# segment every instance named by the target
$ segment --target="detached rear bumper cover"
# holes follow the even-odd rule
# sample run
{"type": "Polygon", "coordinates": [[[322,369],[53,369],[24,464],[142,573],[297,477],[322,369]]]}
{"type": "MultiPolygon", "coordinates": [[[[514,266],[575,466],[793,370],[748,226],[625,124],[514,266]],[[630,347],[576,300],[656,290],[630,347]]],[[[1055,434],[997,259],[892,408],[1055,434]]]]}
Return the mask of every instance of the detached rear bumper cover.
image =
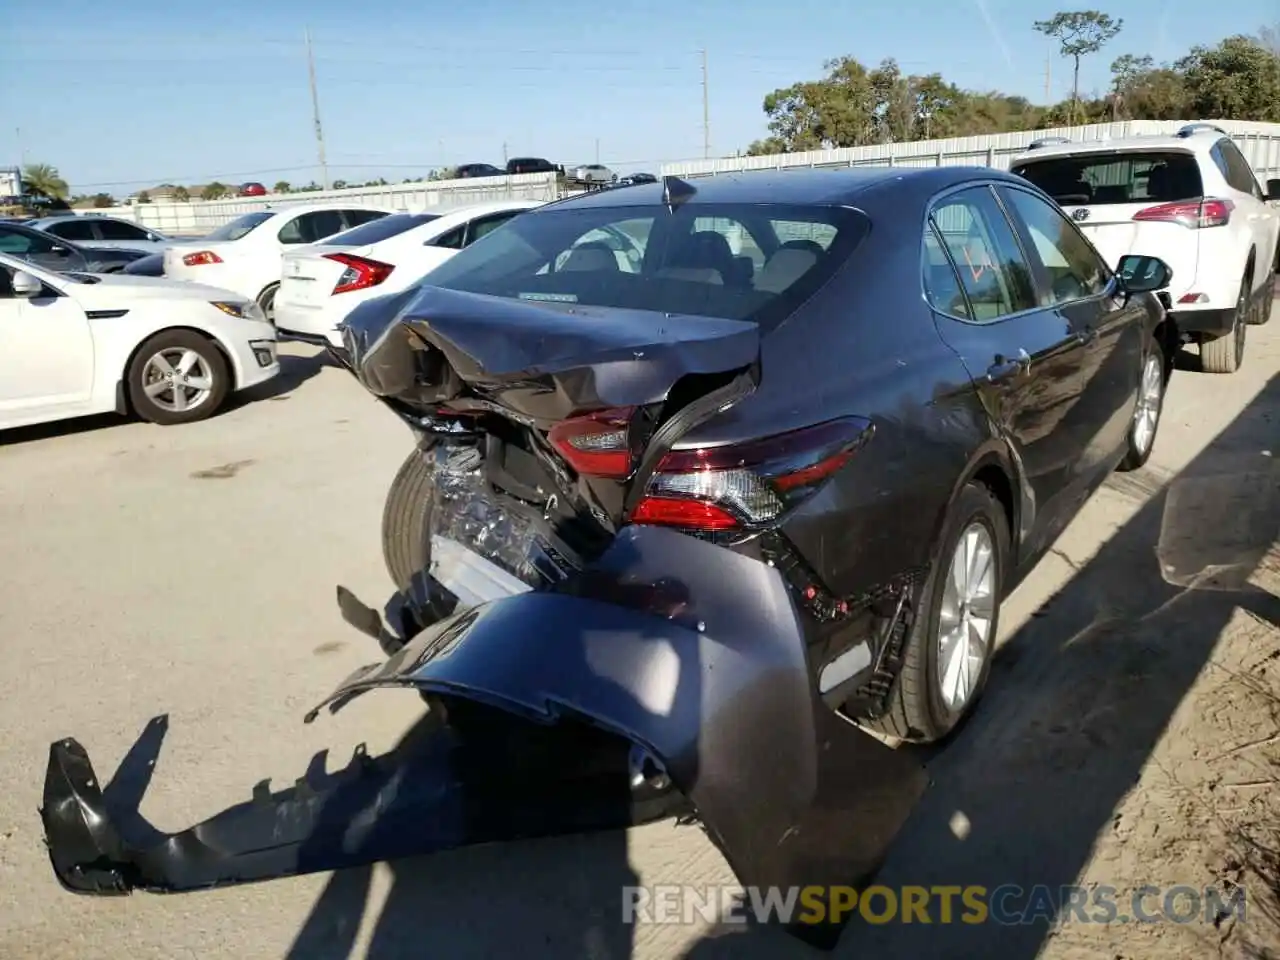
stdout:
{"type": "MultiPolygon", "coordinates": [[[[778,573],[764,564],[670,531],[627,527],[600,561],[574,582],[573,594],[529,593],[484,604],[432,626],[384,663],[357,672],[316,708],[335,712],[356,696],[380,687],[411,687],[474,700],[546,725],[568,717],[593,723],[637,743],[660,760],[745,885],[847,884],[871,876],[926,785],[924,772],[914,761],[836,717],[814,695],[793,605],[778,573]]],[[[530,805],[512,799],[493,776],[482,777],[491,793],[459,774],[457,754],[441,750],[407,769],[381,768],[364,788],[351,786],[262,798],[141,850],[123,843],[107,817],[86,755],[73,740],[53,744],[42,813],[55,871],[64,885],[79,892],[110,893],[136,888],[179,890],[329,869],[478,842],[608,826],[558,808],[550,795],[530,805]]]]}

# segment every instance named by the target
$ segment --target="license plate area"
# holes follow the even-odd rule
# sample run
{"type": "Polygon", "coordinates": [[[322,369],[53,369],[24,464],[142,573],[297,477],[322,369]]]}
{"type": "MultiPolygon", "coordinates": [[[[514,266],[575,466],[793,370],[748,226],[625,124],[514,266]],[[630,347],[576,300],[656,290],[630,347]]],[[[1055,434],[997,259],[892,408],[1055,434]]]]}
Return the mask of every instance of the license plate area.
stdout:
{"type": "Polygon", "coordinates": [[[497,493],[486,479],[483,454],[473,446],[451,447],[441,444],[434,453],[430,575],[465,607],[534,590],[549,589],[578,571],[582,565],[572,550],[564,544],[534,508],[497,493]]]}

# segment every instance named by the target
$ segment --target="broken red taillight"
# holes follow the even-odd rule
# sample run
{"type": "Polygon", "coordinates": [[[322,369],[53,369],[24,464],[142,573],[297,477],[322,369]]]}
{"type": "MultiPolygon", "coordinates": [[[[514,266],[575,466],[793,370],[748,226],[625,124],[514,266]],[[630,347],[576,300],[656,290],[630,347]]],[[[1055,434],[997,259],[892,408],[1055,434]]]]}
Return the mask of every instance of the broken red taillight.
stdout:
{"type": "Polygon", "coordinates": [[[1234,206],[1230,200],[1214,198],[1200,198],[1191,200],[1161,204],[1145,208],[1133,215],[1133,220],[1177,223],[1191,229],[1197,229],[1224,226],[1229,223],[1234,206]]]}
{"type": "MultiPolygon", "coordinates": [[[[871,437],[871,422],[854,416],[832,420],[817,425],[748,442],[669,451],[645,483],[644,492],[628,518],[630,523],[667,526],[712,533],[771,523],[815,493],[871,437]]],[[[634,474],[637,458],[629,435],[633,408],[607,410],[557,424],[550,432],[550,442],[575,471],[588,476],[622,480],[634,474]]]]}
{"type": "Polygon", "coordinates": [[[635,408],[614,408],[575,418],[556,424],[549,432],[549,440],[557,451],[576,472],[590,476],[611,479],[624,479],[631,474],[634,465],[630,441],[630,424],[635,408]]]}
{"type": "Polygon", "coordinates": [[[384,282],[395,269],[393,265],[370,259],[347,254],[336,253],[323,256],[346,267],[332,291],[332,295],[374,287],[384,282]]]}

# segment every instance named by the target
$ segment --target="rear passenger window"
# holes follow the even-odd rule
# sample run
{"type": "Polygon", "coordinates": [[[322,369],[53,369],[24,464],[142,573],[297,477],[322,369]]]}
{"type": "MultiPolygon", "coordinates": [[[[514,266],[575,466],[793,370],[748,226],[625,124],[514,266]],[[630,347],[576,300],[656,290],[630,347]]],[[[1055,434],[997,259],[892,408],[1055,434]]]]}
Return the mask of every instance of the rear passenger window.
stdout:
{"type": "Polygon", "coordinates": [[[929,225],[925,230],[923,278],[927,300],[934,309],[953,316],[971,319],[969,308],[958,276],[944,249],[942,241],[933,225],[929,225]]]}
{"type": "Polygon", "coordinates": [[[476,241],[504,224],[514,216],[516,212],[511,212],[472,221],[466,241],[468,245],[476,241]]]}
{"type": "Polygon", "coordinates": [[[387,214],[379,211],[356,209],[342,211],[343,219],[348,229],[385,217],[387,214]]]}
{"type": "Polygon", "coordinates": [[[465,225],[453,229],[435,239],[426,241],[424,245],[454,249],[463,249],[466,231],[465,225]]]}
{"type": "Polygon", "coordinates": [[[90,242],[96,239],[92,224],[86,221],[65,221],[51,226],[46,232],[70,241],[90,242]]]}
{"type": "Polygon", "coordinates": [[[1036,306],[1030,269],[1009,223],[988,187],[966,189],[946,197],[934,207],[931,219],[955,265],[968,300],[972,321],[989,322],[1036,306]]]}

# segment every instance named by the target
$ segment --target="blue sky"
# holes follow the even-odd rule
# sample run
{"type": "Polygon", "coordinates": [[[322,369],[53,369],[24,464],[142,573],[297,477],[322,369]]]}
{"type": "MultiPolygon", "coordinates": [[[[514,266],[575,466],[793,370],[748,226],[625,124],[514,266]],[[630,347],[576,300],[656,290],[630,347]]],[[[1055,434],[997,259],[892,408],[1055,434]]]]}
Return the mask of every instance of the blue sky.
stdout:
{"type": "MultiPolygon", "coordinates": [[[[599,160],[625,172],[703,155],[700,49],[707,49],[712,153],[728,155],[765,133],[762,97],[776,87],[820,76],[823,60],[847,53],[871,64],[891,55],[909,72],[938,72],[965,88],[1005,90],[1043,102],[1050,42],[1030,25],[1072,5],[1056,0],[880,0],[868,4],[820,0],[552,4],[503,0],[357,3],[352,0],[223,0],[210,4],[141,0],[101,5],[82,0],[5,0],[3,33],[0,44],[0,163],[44,162],[56,165],[77,192],[104,190],[120,195],[161,182],[319,180],[303,36],[311,28],[330,176],[352,180],[417,176],[434,166],[473,161],[501,163],[503,155],[536,155],[569,164],[599,160]],[[591,20],[569,11],[593,10],[591,20]]],[[[1173,60],[1195,43],[1208,43],[1276,21],[1275,0],[1242,0],[1223,6],[1192,0],[1088,0],[1127,23],[1117,41],[1082,67],[1082,90],[1105,89],[1110,61],[1128,51],[1173,60]]],[[[1050,80],[1054,99],[1070,94],[1070,62],[1053,56],[1050,80]]]]}

